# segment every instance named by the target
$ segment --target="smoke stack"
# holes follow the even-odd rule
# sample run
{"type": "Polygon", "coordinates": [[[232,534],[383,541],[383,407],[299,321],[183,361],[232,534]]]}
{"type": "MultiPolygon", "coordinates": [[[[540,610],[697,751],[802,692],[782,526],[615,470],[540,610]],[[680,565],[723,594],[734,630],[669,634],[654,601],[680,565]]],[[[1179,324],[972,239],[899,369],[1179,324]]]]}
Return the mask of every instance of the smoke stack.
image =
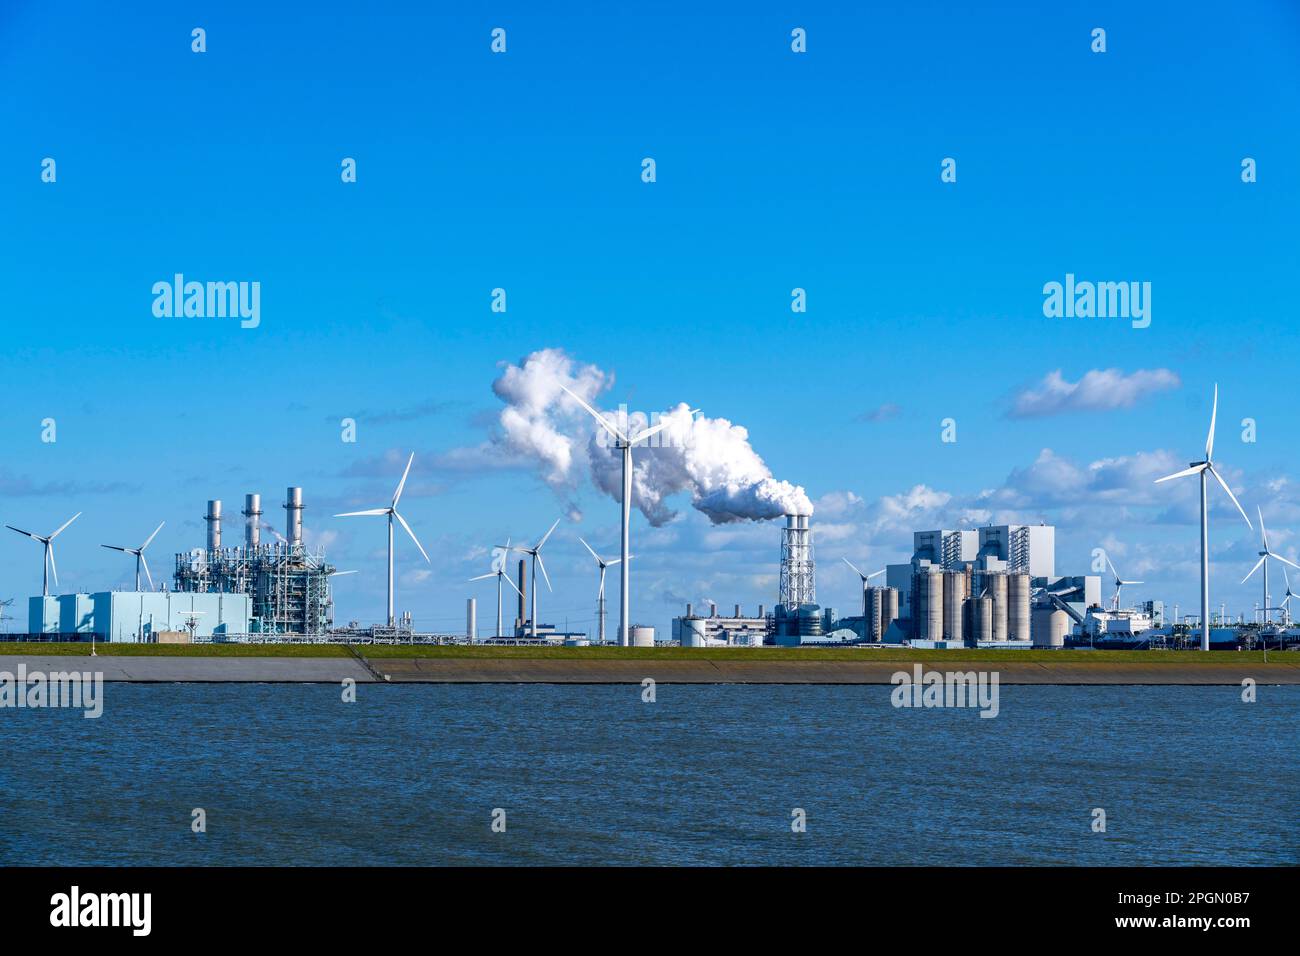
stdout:
{"type": "Polygon", "coordinates": [[[738,619],[741,617],[741,605],[736,603],[735,608],[735,618],[738,619]]]}
{"type": "Polygon", "coordinates": [[[517,616],[518,626],[522,627],[526,620],[526,603],[527,583],[525,571],[526,571],[526,564],[524,559],[520,559],[518,563],[518,612],[517,616]]]}
{"type": "Polygon", "coordinates": [[[221,546],[221,520],[222,504],[221,500],[209,500],[207,513],[204,518],[207,523],[207,550],[212,551],[219,550],[221,546]]]}
{"type": "Polygon", "coordinates": [[[758,607],[758,618],[760,619],[764,618],[764,605],[760,604],[758,607]]]}
{"type": "Polygon", "coordinates": [[[816,604],[815,587],[815,567],[809,517],[805,515],[787,514],[785,527],[782,532],[779,593],[779,602],[789,610],[804,604],[816,604]]]}
{"type": "Polygon", "coordinates": [[[260,540],[260,520],[263,513],[260,504],[260,494],[250,494],[245,495],[245,506],[242,514],[246,519],[245,543],[247,548],[251,550],[258,547],[260,540]]]}
{"type": "Polygon", "coordinates": [[[286,537],[289,548],[299,548],[302,544],[302,516],[303,504],[302,487],[291,487],[287,489],[285,508],[287,513],[286,520],[286,537]]]}
{"type": "Polygon", "coordinates": [[[710,618],[717,618],[717,607],[715,603],[710,603],[710,618]]]}
{"type": "Polygon", "coordinates": [[[686,603],[686,617],[690,619],[693,615],[693,607],[691,603],[686,603]]]}

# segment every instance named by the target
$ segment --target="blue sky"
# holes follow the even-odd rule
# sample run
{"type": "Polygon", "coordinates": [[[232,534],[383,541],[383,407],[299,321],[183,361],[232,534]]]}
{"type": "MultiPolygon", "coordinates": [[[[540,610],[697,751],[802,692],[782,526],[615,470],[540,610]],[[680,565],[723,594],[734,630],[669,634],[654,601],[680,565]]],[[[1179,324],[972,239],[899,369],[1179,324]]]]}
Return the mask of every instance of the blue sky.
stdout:
{"type": "MultiPolygon", "coordinates": [[[[41,532],[85,512],[58,543],[64,588],[124,585],[131,567],[99,543],[137,544],[164,518],[152,566],[201,541],[204,501],[219,496],[233,513],[247,490],[278,504],[288,483],[306,487],[308,527],[338,565],[363,571],[337,584],[338,619],[376,619],[383,608],[382,526],[329,519],[331,512],[384,504],[409,449],[418,452],[405,512],[434,561],[399,543],[398,606],[435,631],[460,627],[465,596],[478,593],[485,622],[494,596],[464,580],[488,569],[481,545],[538,535],[573,502],[583,511],[547,545],[557,593],[542,598],[543,618],[589,628],[596,580],[576,537],[615,550],[618,506],[579,472],[559,496],[528,467],[449,468],[449,454],[501,441],[493,384],[503,363],[552,347],[615,378],[601,404],[657,411],[682,401],[743,426],[774,476],[804,486],[818,506],[821,601],[847,608],[858,601],[840,555],[879,565],[910,553],[910,529],[977,519],[1057,522],[1059,571],[1085,571],[1093,547],[1106,547],[1146,595],[1190,607],[1196,599],[1194,487],[1150,489],[1159,465],[1184,466],[1203,444],[1212,382],[1221,384],[1219,456],[1253,519],[1256,504],[1292,558],[1300,510],[1291,453],[1300,434],[1284,378],[1294,346],[1300,7],[1262,0],[1224,8],[1191,4],[885,4],[632,5],[504,4],[461,15],[410,4],[320,5],[310,18],[243,3],[137,3],[130,14],[92,4],[13,2],[0,11],[0,217],[0,274],[7,317],[0,520],[41,532]],[[1130,395],[1119,407],[1010,418],[1015,397],[1058,370],[1068,383],[1100,370],[1169,370],[1178,386],[1130,395]],[[153,316],[151,286],[179,271],[191,279],[260,281],[262,325],[153,316]],[[1070,272],[1082,279],[1152,283],[1152,324],[1042,316],[1042,285],[1070,272]],[[507,29],[508,53],[489,53],[491,28],[507,29]],[[338,440],[343,416],[360,423],[355,445],[338,440]],[[790,312],[791,288],[807,288],[808,313],[790,312]],[[791,28],[807,29],[808,53],[790,52],[791,28]],[[1241,183],[1242,157],[1258,160],[1258,183],[1241,183]],[[340,182],[341,158],[357,159],[358,182],[340,182]],[[958,182],[940,183],[942,158],[957,159],[958,182]],[[942,418],[958,420],[958,442],[940,442],[942,418]],[[1239,442],[1243,417],[1257,420],[1258,442],[1239,442]],[[489,311],[494,287],[507,289],[508,313],[489,311]],[[1090,52],[1092,28],[1107,29],[1107,53],[1090,52]],[[207,29],[207,53],[190,52],[193,27],[207,29]],[[57,183],[40,181],[42,158],[57,160],[57,183]],[[639,179],[644,156],[657,160],[657,183],[639,179]],[[44,418],[57,420],[58,441],[40,441],[44,418]]],[[[678,520],[655,530],[636,517],[638,619],[663,627],[682,600],[773,604],[779,536],[774,524],[713,527],[681,496],[678,520]]],[[[1260,589],[1235,584],[1254,561],[1255,540],[1214,498],[1214,597],[1249,613],[1260,589]]],[[[9,532],[0,541],[3,597],[38,591],[39,549],[9,532]]],[[[1121,393],[1105,383],[1082,398],[1121,393]]]]}

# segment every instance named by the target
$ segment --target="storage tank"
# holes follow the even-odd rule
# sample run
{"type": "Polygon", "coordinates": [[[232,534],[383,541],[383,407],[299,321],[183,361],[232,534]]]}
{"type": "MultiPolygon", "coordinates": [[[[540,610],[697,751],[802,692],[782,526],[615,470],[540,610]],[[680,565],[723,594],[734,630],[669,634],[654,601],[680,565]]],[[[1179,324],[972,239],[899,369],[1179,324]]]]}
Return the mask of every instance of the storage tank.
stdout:
{"type": "Polygon", "coordinates": [[[987,596],[976,596],[968,599],[966,603],[971,629],[971,639],[973,643],[987,642],[992,639],[993,625],[993,605],[992,598],[987,596]]]}
{"type": "Polygon", "coordinates": [[[883,593],[882,612],[880,620],[880,640],[882,640],[891,623],[899,618],[899,593],[897,588],[891,587],[886,587],[881,589],[883,593]]]}
{"type": "Polygon", "coordinates": [[[1059,648],[1064,647],[1066,637],[1070,630],[1070,619],[1066,612],[1054,607],[1033,608],[1032,617],[1032,642],[1035,647],[1059,648]]]}
{"type": "Polygon", "coordinates": [[[706,646],[706,623],[704,619],[692,617],[681,620],[680,644],[684,647],[701,647],[706,646]]]}
{"type": "Polygon", "coordinates": [[[991,572],[986,575],[985,580],[991,602],[991,636],[985,639],[997,642],[1003,642],[1007,640],[1008,605],[1008,578],[1005,573],[997,572],[991,572]]]}
{"type": "Polygon", "coordinates": [[[820,636],[823,632],[821,608],[815,604],[803,604],[798,607],[798,632],[801,637],[810,636],[820,636]]]}
{"type": "Polygon", "coordinates": [[[653,626],[635,625],[630,626],[631,642],[631,646],[636,647],[653,647],[655,643],[655,632],[653,626]]]}
{"type": "Polygon", "coordinates": [[[967,577],[964,571],[943,571],[943,620],[942,627],[943,639],[947,641],[959,642],[963,641],[963,603],[968,596],[968,588],[967,577]]]}
{"type": "Polygon", "coordinates": [[[913,574],[913,628],[916,639],[934,641],[942,640],[943,632],[943,574],[939,567],[931,565],[922,567],[913,574]]]}
{"type": "Polygon", "coordinates": [[[1030,617],[1030,578],[1028,573],[1019,572],[1008,575],[1008,609],[1007,640],[1029,642],[1031,638],[1030,617]]]}

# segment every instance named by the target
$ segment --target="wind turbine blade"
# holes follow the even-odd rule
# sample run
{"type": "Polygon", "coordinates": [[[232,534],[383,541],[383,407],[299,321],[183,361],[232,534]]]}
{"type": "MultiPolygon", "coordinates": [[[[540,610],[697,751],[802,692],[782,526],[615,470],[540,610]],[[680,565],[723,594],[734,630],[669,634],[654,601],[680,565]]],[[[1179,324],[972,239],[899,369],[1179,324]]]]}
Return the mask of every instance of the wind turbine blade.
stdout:
{"type": "Polygon", "coordinates": [[[579,537],[580,541],[598,563],[601,563],[601,559],[599,556],[583,538],[579,537]]]}
{"type": "MultiPolygon", "coordinates": [[[[1110,559],[1108,554],[1106,554],[1105,557],[1106,562],[1112,573],[1117,580],[1120,578],[1110,559]]],[[[1125,581],[1120,583],[1126,583],[1125,581]]]]}
{"type": "Polygon", "coordinates": [[[402,477],[396,490],[393,499],[391,507],[396,508],[403,490],[413,462],[414,452],[412,452],[410,456],[402,477]]]}
{"type": "Polygon", "coordinates": [[[880,570],[873,572],[867,576],[868,579],[880,576],[880,575],[885,574],[887,569],[880,569],[880,570]]]}
{"type": "Polygon", "coordinates": [[[1266,556],[1261,556],[1258,562],[1253,566],[1251,570],[1242,581],[1243,584],[1263,565],[1266,559],[1266,556]]]}
{"type": "Polygon", "coordinates": [[[139,555],[143,569],[151,591],[154,590],[154,584],[147,564],[147,560],[141,552],[139,555]]]}
{"type": "Polygon", "coordinates": [[[392,510],[392,514],[404,528],[424,557],[427,563],[432,563],[424,549],[403,517],[396,510],[392,510]]]}
{"type": "Polygon", "coordinates": [[[492,572],[474,577],[472,577],[467,581],[472,582],[495,577],[497,576],[497,572],[492,572]]]}
{"type": "Polygon", "coordinates": [[[1258,505],[1257,508],[1257,514],[1259,518],[1261,526],[1261,532],[1263,543],[1263,551],[1268,552],[1269,548],[1266,530],[1262,516],[1262,511],[1258,505]]]}
{"type": "Polygon", "coordinates": [[[51,540],[58,535],[64,530],[80,516],[81,512],[78,512],[49,536],[51,540]]]}
{"type": "Polygon", "coordinates": [[[387,515],[389,511],[388,507],[381,509],[372,509],[347,513],[336,514],[334,517],[362,516],[387,515]]]}
{"type": "Polygon", "coordinates": [[[122,547],[104,544],[100,546],[108,549],[117,550],[125,553],[128,549],[122,547]]]}
{"type": "Polygon", "coordinates": [[[539,552],[534,552],[534,558],[536,561],[539,568],[542,572],[544,580],[547,585],[549,591],[553,591],[549,578],[546,571],[544,563],[539,552]]]}
{"type": "Polygon", "coordinates": [[[617,439],[626,443],[630,443],[627,438],[602,415],[586,402],[569,389],[560,383],[560,388],[564,391],[597,420],[598,423],[617,439]]]}
{"type": "Polygon", "coordinates": [[[1145,581],[1125,581],[1123,585],[1140,585],[1145,584],[1145,581]]]}
{"type": "Polygon", "coordinates": [[[867,576],[865,575],[851,562],[846,557],[842,556],[842,560],[865,582],[867,580],[867,576]]]}
{"type": "Polygon", "coordinates": [[[55,562],[53,546],[51,542],[47,541],[46,544],[46,550],[50,563],[55,585],[57,586],[59,582],[58,581],[57,568],[55,562]]]}
{"type": "Polygon", "coordinates": [[[662,430],[672,424],[672,419],[667,420],[662,420],[657,424],[638,433],[631,441],[632,444],[639,442],[662,430]]]}
{"type": "Polygon", "coordinates": [[[1211,461],[1215,434],[1215,426],[1217,415],[1217,382],[1214,387],[1214,395],[1212,411],[1212,416],[1205,449],[1205,456],[1207,461],[1211,461]]]}
{"type": "MultiPolygon", "coordinates": [[[[612,567],[617,565],[621,563],[622,559],[621,557],[605,562],[605,567],[612,567]]],[[[629,562],[634,555],[629,555],[629,562]]]]}
{"type": "Polygon", "coordinates": [[[1284,581],[1286,585],[1286,590],[1289,596],[1290,594],[1289,577],[1284,566],[1283,570],[1284,576],[1284,581]]]}
{"type": "Polygon", "coordinates": [[[510,575],[504,572],[500,572],[500,576],[523,598],[523,593],[510,575]]]}
{"type": "MultiPolygon", "coordinates": [[[[1300,564],[1297,564],[1284,557],[1270,552],[1269,555],[1275,559],[1300,570],[1300,564]]],[[[1284,567],[1284,575],[1286,573],[1284,567]]],[[[1289,587],[1289,581],[1287,585],[1289,587]]]]}
{"type": "Polygon", "coordinates": [[[342,576],[354,574],[359,573],[355,568],[350,570],[336,571],[330,572],[331,576],[342,576]]]}
{"type": "Polygon", "coordinates": [[[5,527],[16,532],[34,539],[38,537],[32,533],[12,526],[6,525],[5,527]]]}
{"type": "Polygon", "coordinates": [[[548,539],[560,522],[561,519],[557,518],[551,527],[537,544],[535,550],[540,551],[548,539]]]}
{"type": "Polygon", "coordinates": [[[140,547],[141,552],[142,551],[147,548],[154,539],[164,525],[166,521],[160,523],[156,529],[140,547]]]}
{"type": "Polygon", "coordinates": [[[1212,465],[1207,464],[1206,467],[1219,483],[1232,500],[1249,527],[1253,530],[1253,526],[1241,505],[1227,484],[1212,465]]]}
{"type": "Polygon", "coordinates": [[[1198,474],[1207,467],[1205,463],[1192,466],[1184,470],[1161,478],[1155,479],[1154,483],[1159,483],[1182,477],[1198,474]]]}

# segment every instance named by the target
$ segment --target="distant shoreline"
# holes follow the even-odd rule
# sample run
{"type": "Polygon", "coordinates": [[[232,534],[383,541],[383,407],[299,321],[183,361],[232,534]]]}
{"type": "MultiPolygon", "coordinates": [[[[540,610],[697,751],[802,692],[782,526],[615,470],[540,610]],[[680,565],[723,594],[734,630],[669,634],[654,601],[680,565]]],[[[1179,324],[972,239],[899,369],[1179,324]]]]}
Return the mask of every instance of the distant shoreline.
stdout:
{"type": "Polygon", "coordinates": [[[511,654],[399,653],[410,648],[387,646],[357,648],[329,647],[326,654],[267,654],[269,646],[241,646],[241,653],[116,653],[107,646],[93,658],[77,645],[78,653],[11,653],[0,646],[0,671],[15,672],[21,663],[29,671],[99,671],[108,682],[285,683],[322,682],[480,684],[639,684],[647,678],[666,684],[888,685],[894,673],[920,664],[925,672],[997,672],[1002,685],[1240,685],[1247,677],[1261,684],[1300,685],[1300,655],[1272,654],[1266,664],[1258,654],[1219,653],[1170,655],[1136,652],[1141,658],[1102,659],[1100,651],[1093,660],[1068,659],[1050,651],[1048,659],[1012,660],[996,651],[973,658],[958,651],[921,652],[907,658],[881,659],[872,651],[848,659],[816,653],[756,658],[754,650],[732,656],[656,655],[642,656],[550,654],[546,649],[511,648],[511,654]]]}

